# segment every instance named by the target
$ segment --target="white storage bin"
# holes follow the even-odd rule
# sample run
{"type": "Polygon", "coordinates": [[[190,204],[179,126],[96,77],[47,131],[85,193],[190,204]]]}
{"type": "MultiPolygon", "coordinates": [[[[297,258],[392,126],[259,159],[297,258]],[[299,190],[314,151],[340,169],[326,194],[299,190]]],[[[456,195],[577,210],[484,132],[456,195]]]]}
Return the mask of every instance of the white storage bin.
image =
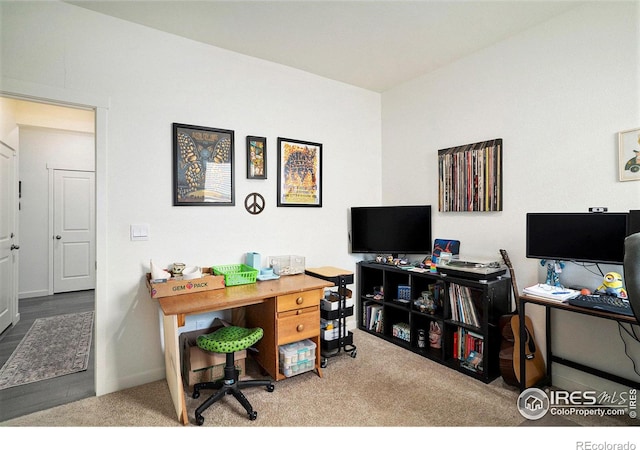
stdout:
{"type": "Polygon", "coordinates": [[[279,346],[279,362],[280,372],[287,377],[313,370],[315,366],[316,343],[308,339],[292,343],[279,346]]]}

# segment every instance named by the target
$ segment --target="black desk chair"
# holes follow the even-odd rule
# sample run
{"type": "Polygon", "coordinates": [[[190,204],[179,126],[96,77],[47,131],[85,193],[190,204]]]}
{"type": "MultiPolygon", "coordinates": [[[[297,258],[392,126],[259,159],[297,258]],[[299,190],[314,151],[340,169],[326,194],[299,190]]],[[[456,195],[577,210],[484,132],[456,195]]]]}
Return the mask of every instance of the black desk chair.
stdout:
{"type": "Polygon", "coordinates": [[[239,371],[235,368],[234,353],[251,347],[263,337],[263,329],[259,328],[248,329],[236,326],[227,326],[219,329],[209,334],[198,336],[197,341],[197,346],[206,351],[226,354],[226,361],[224,369],[224,378],[219,381],[198,383],[194,386],[192,398],[197,399],[200,395],[200,389],[213,389],[217,391],[212,395],[195,410],[195,417],[197,425],[202,425],[204,421],[203,412],[216,402],[228,394],[233,395],[246,410],[250,420],[256,420],[257,413],[242,392],[241,389],[247,387],[266,386],[268,392],[273,392],[275,385],[269,380],[251,380],[239,381],[239,371]]]}
{"type": "Polygon", "coordinates": [[[640,232],[627,236],[624,243],[624,275],[627,294],[631,308],[637,320],[640,322],[640,232]]]}

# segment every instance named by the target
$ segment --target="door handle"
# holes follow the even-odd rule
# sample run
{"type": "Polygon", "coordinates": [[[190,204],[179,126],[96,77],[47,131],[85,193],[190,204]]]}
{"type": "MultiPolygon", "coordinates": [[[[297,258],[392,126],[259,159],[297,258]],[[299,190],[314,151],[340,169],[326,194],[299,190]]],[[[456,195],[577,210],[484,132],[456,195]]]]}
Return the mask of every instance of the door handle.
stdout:
{"type": "Polygon", "coordinates": [[[12,244],[10,248],[10,250],[16,250],[20,248],[20,247],[21,246],[12,244]]]}
{"type": "Polygon", "coordinates": [[[55,239],[59,240],[63,237],[61,235],[57,235],[56,234],[55,239]]]}

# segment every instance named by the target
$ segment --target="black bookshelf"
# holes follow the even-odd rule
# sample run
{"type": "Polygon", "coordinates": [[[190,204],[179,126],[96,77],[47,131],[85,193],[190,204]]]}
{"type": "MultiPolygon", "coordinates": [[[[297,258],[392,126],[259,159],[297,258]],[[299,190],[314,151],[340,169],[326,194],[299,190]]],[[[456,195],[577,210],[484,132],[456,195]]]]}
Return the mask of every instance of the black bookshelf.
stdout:
{"type": "Polygon", "coordinates": [[[498,323],[499,317],[510,312],[510,278],[502,276],[487,280],[427,272],[416,272],[390,265],[370,262],[359,262],[357,269],[357,321],[359,329],[479,380],[489,383],[499,376],[499,354],[501,337],[498,323]],[[429,331],[432,323],[437,323],[441,333],[440,346],[432,346],[429,339],[429,331]],[[428,309],[415,302],[427,291],[435,301],[435,309],[428,309]],[[469,357],[471,351],[476,352],[469,357]]]}

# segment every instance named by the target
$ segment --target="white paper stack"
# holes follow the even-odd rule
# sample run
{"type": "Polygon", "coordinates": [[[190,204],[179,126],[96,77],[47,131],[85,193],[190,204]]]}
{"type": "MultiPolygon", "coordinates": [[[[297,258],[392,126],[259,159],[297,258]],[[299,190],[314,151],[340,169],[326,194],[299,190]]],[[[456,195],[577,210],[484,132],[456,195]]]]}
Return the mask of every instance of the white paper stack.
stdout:
{"type": "Polygon", "coordinates": [[[567,288],[553,286],[546,284],[537,284],[522,290],[524,294],[562,302],[579,294],[579,291],[567,288]]]}

